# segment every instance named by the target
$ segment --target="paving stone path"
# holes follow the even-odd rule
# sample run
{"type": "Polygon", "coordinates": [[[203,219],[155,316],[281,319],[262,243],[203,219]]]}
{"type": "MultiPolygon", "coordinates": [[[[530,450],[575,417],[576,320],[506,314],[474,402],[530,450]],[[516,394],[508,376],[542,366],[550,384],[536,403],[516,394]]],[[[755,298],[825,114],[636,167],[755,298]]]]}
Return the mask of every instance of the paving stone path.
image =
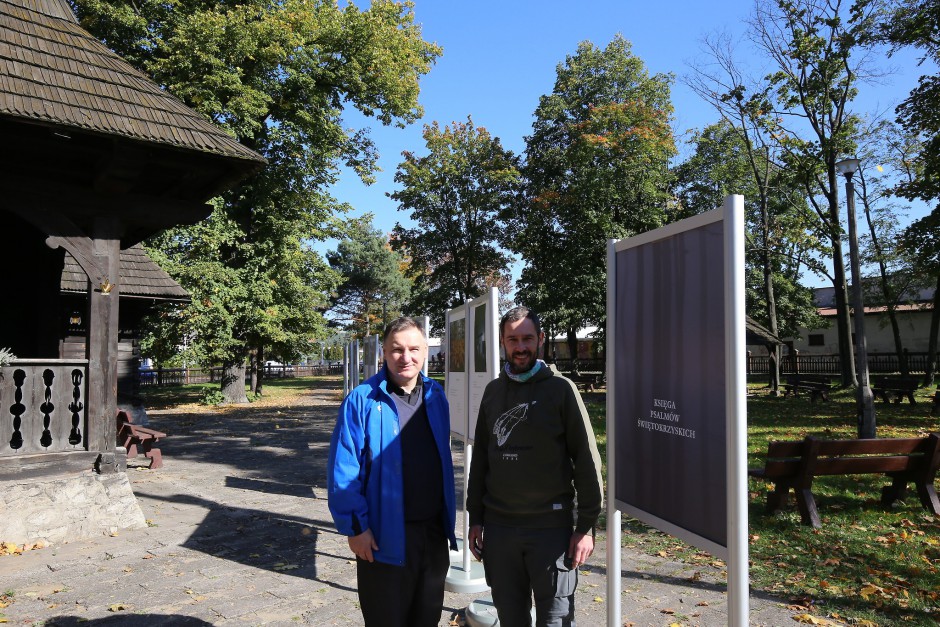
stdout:
{"type": "MultiPolygon", "coordinates": [[[[128,473],[149,527],[30,551],[21,555],[0,557],[0,593],[12,593],[12,601],[0,614],[10,625],[183,625],[361,625],[356,592],[355,567],[345,539],[334,530],[325,499],[325,468],[330,435],[340,399],[339,382],[319,380],[289,405],[218,410],[151,410],[150,425],[170,435],[162,444],[165,466],[156,471],[135,467],[132,459],[128,473]]],[[[674,562],[624,548],[621,563],[623,623],[631,627],[681,625],[719,626],[728,623],[724,578],[718,569],[674,562]]],[[[603,537],[599,536],[595,555],[582,572],[577,595],[577,620],[582,627],[606,625],[606,557],[603,537]]],[[[794,625],[794,613],[782,601],[753,593],[750,600],[750,625],[794,625]]],[[[486,594],[447,594],[440,625],[463,625],[466,605],[486,594]]],[[[461,444],[454,442],[459,492],[463,476],[461,444]]]]}

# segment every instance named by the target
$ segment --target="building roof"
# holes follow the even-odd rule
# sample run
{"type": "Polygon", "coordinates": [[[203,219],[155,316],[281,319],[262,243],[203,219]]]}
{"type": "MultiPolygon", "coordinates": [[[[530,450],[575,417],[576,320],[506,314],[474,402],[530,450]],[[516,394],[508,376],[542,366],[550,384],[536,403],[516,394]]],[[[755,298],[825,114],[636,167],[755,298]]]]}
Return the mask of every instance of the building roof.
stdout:
{"type": "Polygon", "coordinates": [[[749,316],[746,316],[746,345],[759,345],[772,346],[782,344],[782,340],[749,316]]]}
{"type": "Polygon", "coordinates": [[[204,117],[165,91],[110,50],[80,26],[65,0],[0,0],[0,116],[112,135],[253,162],[264,162],[263,158],[231,137],[204,117]]]}
{"type": "MultiPolygon", "coordinates": [[[[899,304],[894,307],[896,312],[919,312],[930,313],[933,309],[933,302],[921,302],[923,303],[905,304],[899,304]]],[[[865,306],[864,310],[866,314],[877,314],[886,313],[888,310],[887,306],[865,306]]],[[[837,314],[837,308],[818,308],[817,313],[822,317],[835,317],[837,314]]]]}
{"type": "MultiPolygon", "coordinates": [[[[189,294],[146,254],[142,246],[138,244],[120,252],[120,279],[119,288],[121,296],[140,297],[174,300],[189,300],[189,294]]],[[[62,292],[87,294],[87,276],[70,254],[66,252],[60,287],[62,292]]]]}
{"type": "MultiPolygon", "coordinates": [[[[902,294],[898,301],[905,303],[930,303],[934,297],[935,287],[910,287],[902,294]]],[[[813,290],[814,303],[819,310],[820,315],[826,315],[822,312],[828,309],[832,309],[836,307],[835,288],[830,286],[817,288],[813,290]]],[[[866,302],[870,299],[872,293],[880,293],[876,277],[864,277],[862,284],[866,302]]],[[[852,287],[849,283],[847,286],[850,296],[852,287]]],[[[884,303],[873,302],[872,305],[879,305],[884,303]]]]}

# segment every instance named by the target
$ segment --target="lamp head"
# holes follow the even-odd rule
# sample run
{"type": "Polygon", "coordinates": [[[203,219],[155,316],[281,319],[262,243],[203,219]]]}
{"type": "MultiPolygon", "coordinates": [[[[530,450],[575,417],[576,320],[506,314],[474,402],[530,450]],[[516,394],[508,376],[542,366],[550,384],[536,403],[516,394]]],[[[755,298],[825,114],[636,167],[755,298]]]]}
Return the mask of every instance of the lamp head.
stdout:
{"type": "Polygon", "coordinates": [[[847,178],[851,178],[858,169],[860,164],[860,160],[856,158],[853,157],[847,158],[841,160],[835,164],[836,171],[843,175],[847,178]]]}

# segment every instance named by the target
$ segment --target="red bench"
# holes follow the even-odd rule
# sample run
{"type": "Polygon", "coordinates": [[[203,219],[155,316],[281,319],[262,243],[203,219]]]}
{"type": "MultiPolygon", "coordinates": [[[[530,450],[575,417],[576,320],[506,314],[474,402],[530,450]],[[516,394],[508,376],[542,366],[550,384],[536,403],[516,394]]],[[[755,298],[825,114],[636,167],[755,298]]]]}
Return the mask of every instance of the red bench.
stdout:
{"type": "Polygon", "coordinates": [[[134,424],[128,413],[122,410],[118,412],[116,421],[117,431],[117,443],[126,449],[128,459],[135,458],[142,452],[145,457],[150,460],[149,469],[158,469],[162,467],[162,454],[159,448],[154,447],[155,443],[159,442],[161,438],[167,437],[165,433],[134,424]]]}

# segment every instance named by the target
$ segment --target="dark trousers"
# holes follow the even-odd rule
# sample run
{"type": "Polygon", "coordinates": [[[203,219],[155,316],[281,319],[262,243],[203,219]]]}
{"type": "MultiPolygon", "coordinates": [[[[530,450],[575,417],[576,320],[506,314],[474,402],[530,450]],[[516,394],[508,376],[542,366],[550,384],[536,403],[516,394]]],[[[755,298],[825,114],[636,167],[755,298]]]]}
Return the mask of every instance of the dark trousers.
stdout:
{"type": "Polygon", "coordinates": [[[484,527],[484,569],[501,627],[526,627],[531,625],[532,598],[534,597],[537,627],[574,627],[574,595],[577,584],[577,571],[570,568],[571,562],[566,556],[572,532],[571,528],[557,528],[537,529],[502,526],[488,523],[484,527]]]}
{"type": "Polygon", "coordinates": [[[406,524],[405,533],[405,566],[398,566],[357,559],[357,574],[360,605],[366,627],[437,627],[440,621],[443,607],[445,577],[449,567],[449,548],[442,522],[438,519],[406,524]]]}

